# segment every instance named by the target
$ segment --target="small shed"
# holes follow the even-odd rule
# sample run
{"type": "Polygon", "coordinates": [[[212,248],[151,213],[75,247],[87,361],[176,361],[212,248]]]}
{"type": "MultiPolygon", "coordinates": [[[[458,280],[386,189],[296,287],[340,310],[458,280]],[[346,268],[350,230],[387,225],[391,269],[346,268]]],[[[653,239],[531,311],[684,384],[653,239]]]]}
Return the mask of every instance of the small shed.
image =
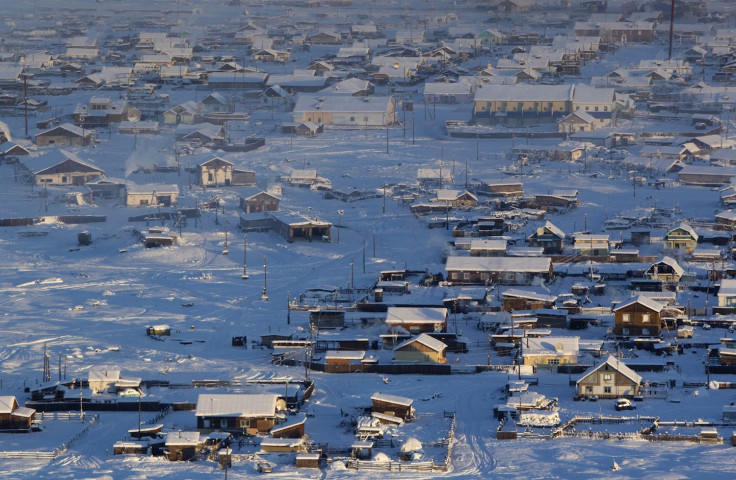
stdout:
{"type": "Polygon", "coordinates": [[[342,328],[345,324],[345,310],[335,310],[321,309],[313,309],[309,311],[309,317],[310,327],[313,326],[319,329],[325,329],[342,328]]]}
{"type": "Polygon", "coordinates": [[[193,459],[196,455],[197,450],[200,444],[200,432],[185,432],[179,431],[168,433],[165,439],[165,444],[167,451],[167,458],[171,461],[185,461],[193,459]]]}
{"type": "Polygon", "coordinates": [[[265,452],[296,452],[300,450],[304,443],[303,438],[266,438],[261,441],[261,450],[265,452]]]}
{"type": "Polygon", "coordinates": [[[362,459],[370,459],[372,455],[372,450],[374,442],[366,440],[367,441],[356,441],[351,444],[351,454],[353,458],[362,459]]]}
{"type": "Polygon", "coordinates": [[[414,408],[412,407],[413,399],[404,397],[377,392],[371,396],[372,404],[372,412],[382,413],[396,416],[405,420],[411,419],[414,415],[414,408]]]}
{"type": "Polygon", "coordinates": [[[146,332],[147,336],[170,336],[171,332],[170,326],[164,324],[160,325],[156,325],[147,327],[146,332]]]}
{"type": "Polygon", "coordinates": [[[320,458],[320,453],[300,453],[296,455],[296,468],[319,468],[320,458]]]}
{"type": "Polygon", "coordinates": [[[146,439],[145,441],[119,441],[114,443],[113,448],[113,455],[145,455],[148,453],[149,443],[146,439]]]}

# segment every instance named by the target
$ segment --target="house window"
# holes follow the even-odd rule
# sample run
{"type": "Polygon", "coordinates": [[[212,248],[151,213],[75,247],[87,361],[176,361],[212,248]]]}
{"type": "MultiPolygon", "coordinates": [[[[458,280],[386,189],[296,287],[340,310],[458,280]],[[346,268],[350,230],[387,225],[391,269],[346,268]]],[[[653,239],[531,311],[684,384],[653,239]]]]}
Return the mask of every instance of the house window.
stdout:
{"type": "Polygon", "coordinates": [[[208,173],[208,181],[211,181],[209,182],[213,181],[213,175],[212,173],[208,173]]]}
{"type": "Polygon", "coordinates": [[[629,328],[623,328],[622,330],[622,334],[626,336],[627,336],[631,333],[630,332],[629,328]]]}
{"type": "Polygon", "coordinates": [[[587,111],[589,111],[589,106],[586,106],[585,109],[587,111]]]}
{"type": "Polygon", "coordinates": [[[464,273],[463,274],[463,279],[466,280],[470,280],[470,274],[466,272],[464,273]]]}
{"type": "Polygon", "coordinates": [[[642,328],[642,336],[649,336],[650,334],[650,330],[647,328],[642,328]]]}
{"type": "Polygon", "coordinates": [[[630,315],[631,314],[625,313],[623,314],[622,315],[622,322],[626,323],[630,322],[630,315]]]}
{"type": "Polygon", "coordinates": [[[211,423],[210,419],[203,419],[203,428],[207,429],[210,428],[211,423]]]}
{"type": "Polygon", "coordinates": [[[593,392],[593,387],[591,386],[586,386],[585,389],[585,393],[592,394],[593,392]]]}
{"type": "Polygon", "coordinates": [[[353,122],[355,121],[355,117],[350,117],[350,121],[353,122]]]}
{"type": "Polygon", "coordinates": [[[241,418],[240,421],[240,427],[243,428],[249,428],[250,426],[250,419],[246,418],[241,418]]]}
{"type": "Polygon", "coordinates": [[[227,428],[228,424],[227,419],[224,419],[224,418],[220,420],[220,428],[224,428],[223,429],[227,428]]]}
{"type": "Polygon", "coordinates": [[[67,176],[62,176],[61,178],[61,182],[63,183],[67,183],[67,176]]]}
{"type": "Polygon", "coordinates": [[[595,111],[598,112],[599,111],[599,107],[597,106],[595,106],[595,111]]]}
{"type": "Polygon", "coordinates": [[[514,282],[515,280],[515,275],[512,273],[508,273],[504,275],[504,280],[508,282],[514,282]]]}
{"type": "Polygon", "coordinates": [[[547,360],[548,365],[559,365],[560,363],[560,362],[559,358],[551,358],[547,360]]]}
{"type": "Polygon", "coordinates": [[[606,106],[602,107],[605,109],[603,110],[607,112],[608,111],[608,107],[606,106]]]}
{"type": "Polygon", "coordinates": [[[604,374],[603,377],[603,381],[606,382],[610,382],[612,379],[612,375],[610,374],[604,374]]]}
{"type": "Polygon", "coordinates": [[[641,318],[642,318],[642,323],[649,323],[650,321],[650,315],[648,314],[643,314],[641,318]]]}
{"type": "Polygon", "coordinates": [[[489,274],[487,273],[481,273],[480,276],[481,280],[485,281],[489,279],[489,274]]]}
{"type": "Polygon", "coordinates": [[[606,386],[605,388],[604,386],[604,393],[606,394],[610,394],[612,392],[612,388],[610,386],[606,386]]]}

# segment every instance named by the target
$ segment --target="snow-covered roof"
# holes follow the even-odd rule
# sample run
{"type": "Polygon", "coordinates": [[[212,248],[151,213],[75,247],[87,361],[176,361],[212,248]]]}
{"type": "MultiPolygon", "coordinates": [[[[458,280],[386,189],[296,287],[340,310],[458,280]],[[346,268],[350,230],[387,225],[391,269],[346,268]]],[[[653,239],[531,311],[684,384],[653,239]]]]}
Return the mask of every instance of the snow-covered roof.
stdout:
{"type": "Polygon", "coordinates": [[[470,271],[515,272],[544,273],[549,272],[551,265],[551,259],[548,257],[478,257],[448,256],[446,264],[446,271],[470,271]]]}
{"type": "Polygon", "coordinates": [[[275,394],[199,394],[196,405],[195,416],[200,417],[208,416],[227,417],[274,417],[276,413],[276,406],[279,396],[275,394]]]}
{"type": "Polygon", "coordinates": [[[522,350],[524,356],[549,355],[577,355],[579,352],[579,337],[549,336],[547,337],[525,337],[523,341],[522,350]]]}
{"type": "Polygon", "coordinates": [[[481,88],[477,89],[474,97],[475,101],[514,101],[518,102],[533,101],[569,101],[572,99],[573,85],[498,85],[490,88],[481,88]]]}
{"type": "Polygon", "coordinates": [[[13,412],[13,408],[16,403],[16,396],[0,396],[0,414],[8,414],[13,412]]]}
{"type": "Polygon", "coordinates": [[[447,348],[446,344],[425,333],[423,333],[418,336],[407,340],[401,343],[394,348],[394,351],[402,349],[409,344],[417,342],[437,352],[441,352],[447,348]]]}
{"type": "Polygon", "coordinates": [[[618,304],[613,310],[615,312],[631,305],[637,303],[646,307],[656,312],[660,312],[664,308],[663,304],[652,299],[644,296],[640,295],[629,299],[618,304]]]}
{"type": "Polygon", "coordinates": [[[596,366],[590,368],[583,373],[578,381],[578,383],[583,379],[587,377],[591,374],[603,368],[607,365],[635,383],[640,384],[643,378],[626,365],[620,360],[611,355],[609,355],[604,362],[596,366]]]}
{"type": "Polygon", "coordinates": [[[445,322],[448,314],[447,308],[429,307],[388,307],[386,318],[386,323],[396,325],[406,323],[430,323],[432,324],[445,322]]]}
{"type": "Polygon", "coordinates": [[[413,399],[405,397],[377,392],[370,397],[371,400],[399,405],[407,407],[411,406],[413,402],[413,399]]]}
{"type": "Polygon", "coordinates": [[[166,435],[165,440],[165,445],[170,446],[197,446],[200,441],[200,432],[180,431],[175,432],[170,432],[166,435]]]}

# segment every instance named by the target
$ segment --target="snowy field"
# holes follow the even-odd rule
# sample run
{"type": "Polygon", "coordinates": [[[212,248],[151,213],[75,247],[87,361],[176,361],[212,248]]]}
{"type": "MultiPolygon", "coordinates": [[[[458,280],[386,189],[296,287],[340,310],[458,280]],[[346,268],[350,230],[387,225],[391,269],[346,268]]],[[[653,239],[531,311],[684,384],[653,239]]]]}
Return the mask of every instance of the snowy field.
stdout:
{"type": "MultiPolygon", "coordinates": [[[[22,404],[42,378],[44,349],[51,355],[51,380],[85,378],[89,369],[120,369],[124,376],[186,384],[194,380],[226,380],[243,386],[229,389],[151,389],[148,394],[168,402],[194,402],[199,393],[254,392],[247,379],[280,376],[303,379],[303,368],[273,366],[270,349],[252,348],[251,341],[270,333],[307,337],[309,328],[307,312],[288,312],[287,302],[310,289],[326,287],[368,289],[383,270],[410,268],[440,274],[452,232],[442,228],[430,229],[396,198],[383,196],[350,203],[325,198],[318,192],[287,186],[281,179],[293,169],[314,168],[339,191],[370,190],[382,194],[384,184],[415,183],[418,168],[439,168],[452,170],[458,188],[479,181],[523,181],[525,193],[545,193],[557,189],[578,189],[581,207],[547,218],[568,234],[586,229],[597,234],[615,214],[641,207],[678,208],[682,218],[711,217],[719,207],[719,191],[676,185],[674,175],[664,189],[646,185],[633,187],[626,170],[607,156],[585,158],[584,162],[533,162],[521,176],[503,173],[514,145],[557,145],[556,139],[458,139],[445,136],[444,120],[470,119],[470,105],[424,105],[418,90],[401,94],[416,103],[408,128],[328,130],[314,139],[281,134],[275,125],[292,119],[290,113],[253,110],[247,133],[265,137],[267,145],[253,152],[226,156],[236,167],[255,171],[257,185],[265,190],[282,185],[281,208],[333,223],[332,242],[288,242],[276,233],[247,233],[247,280],[243,280],[243,233],[237,230],[239,187],[201,188],[188,173],[132,173],[143,165],[176,165],[172,132],[135,138],[101,129],[93,146],[68,149],[104,169],[110,175],[139,183],[177,184],[182,192],[179,207],[193,207],[216,198],[222,206],[183,226],[176,247],[145,249],[133,230],[146,227],[127,218],[156,210],[125,207],[110,199],[70,208],[63,199],[70,189],[50,187],[45,198],[39,188],[16,182],[14,165],[0,164],[0,217],[45,217],[45,222],[34,226],[0,228],[0,395],[15,395],[22,404]],[[53,219],[65,214],[106,215],[106,222],[68,226],[53,219]],[[146,326],[170,324],[173,335],[157,342],[146,335],[146,326]],[[79,247],[76,236],[84,230],[92,235],[92,245],[79,247]],[[249,348],[231,347],[232,336],[247,335],[249,348]]],[[[487,333],[477,329],[477,317],[460,315],[452,329],[469,340],[469,353],[447,356],[459,373],[446,376],[311,373],[316,391],[303,408],[309,416],[305,431],[315,443],[347,444],[355,439],[344,418],[368,406],[375,391],[413,398],[418,419],[393,431],[397,443],[415,437],[429,444],[447,436],[449,422],[444,413],[455,412],[457,422],[448,473],[371,472],[347,470],[338,458],[321,470],[295,469],[292,456],[271,456],[276,468],[272,474],[259,474],[253,448],[238,450],[227,478],[364,478],[645,479],[736,478],[730,427],[718,426],[723,445],[635,440],[548,439],[531,436],[509,441],[497,441],[493,407],[505,402],[506,372],[467,373],[477,365],[510,363],[487,348],[487,333]]],[[[0,433],[0,452],[20,451],[51,452],[86,428],[86,432],[56,459],[0,459],[1,479],[200,479],[225,477],[214,461],[170,462],[161,457],[112,456],[112,445],[138,424],[138,412],[88,412],[83,423],[77,418],[44,420],[44,431],[27,434],[0,433]]],[[[720,422],[723,405],[736,401],[736,391],[677,387],[665,399],[640,401],[634,414],[667,420],[720,422]]],[[[537,391],[557,400],[563,423],[575,416],[617,416],[612,400],[574,402],[570,377],[539,370],[537,391]]],[[[650,381],[704,382],[704,350],[687,350],[666,359],[673,365],[662,373],[643,374],[650,381]]],[[[657,44],[637,51],[623,49],[584,70],[584,75],[595,75],[635,58],[663,58],[667,48],[657,44]]],[[[196,429],[193,412],[174,412],[162,420],[169,431],[196,429]]],[[[54,112],[70,113],[76,103],[89,101],[90,91],[49,99],[54,112]]],[[[194,25],[223,22],[230,9],[183,16],[194,25]]],[[[614,286],[591,302],[606,307],[630,294],[614,286]]],[[[614,320],[604,315],[602,325],[579,332],[582,339],[602,339],[614,320]]],[[[210,92],[166,88],[173,105],[210,92]]],[[[717,344],[727,331],[695,329],[697,342],[717,344]]],[[[199,148],[194,156],[181,155],[181,168],[194,166],[215,154],[199,148]]],[[[348,329],[350,336],[376,338],[386,327],[367,326],[348,329]]],[[[23,136],[23,117],[2,117],[19,139],[23,136]]],[[[513,234],[523,240],[544,222],[532,220],[513,234]]],[[[559,279],[547,287],[550,292],[569,291],[571,279],[559,279]]],[[[444,450],[428,447],[424,456],[442,463],[444,450]]],[[[693,307],[705,307],[705,294],[688,293],[693,307]]],[[[624,358],[653,359],[648,352],[626,351],[624,358]]],[[[634,130],[652,127],[634,119],[620,128],[634,130]]],[[[692,434],[698,431],[668,427],[668,432],[692,434]]],[[[382,360],[391,361],[391,351],[376,351],[382,360]]],[[[350,312],[347,317],[359,323],[360,315],[350,312]]],[[[579,363],[601,361],[587,355],[579,363]]],[[[378,87],[376,94],[389,93],[388,87],[378,87]]],[[[727,374],[710,379],[733,381],[727,374]]],[[[691,271],[702,276],[706,265],[691,271]]],[[[296,66],[306,67],[306,55],[296,66]]],[[[154,415],[142,412],[144,422],[154,415]]]]}

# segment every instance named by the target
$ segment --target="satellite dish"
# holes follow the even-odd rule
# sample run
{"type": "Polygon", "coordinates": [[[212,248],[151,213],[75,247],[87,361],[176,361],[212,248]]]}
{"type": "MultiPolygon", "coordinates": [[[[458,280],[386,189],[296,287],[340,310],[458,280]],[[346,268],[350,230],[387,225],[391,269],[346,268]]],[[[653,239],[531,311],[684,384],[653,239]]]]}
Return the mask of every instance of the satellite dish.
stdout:
{"type": "Polygon", "coordinates": [[[134,122],[138,122],[141,118],[141,111],[136,108],[132,108],[128,110],[127,117],[128,121],[134,122]]]}

